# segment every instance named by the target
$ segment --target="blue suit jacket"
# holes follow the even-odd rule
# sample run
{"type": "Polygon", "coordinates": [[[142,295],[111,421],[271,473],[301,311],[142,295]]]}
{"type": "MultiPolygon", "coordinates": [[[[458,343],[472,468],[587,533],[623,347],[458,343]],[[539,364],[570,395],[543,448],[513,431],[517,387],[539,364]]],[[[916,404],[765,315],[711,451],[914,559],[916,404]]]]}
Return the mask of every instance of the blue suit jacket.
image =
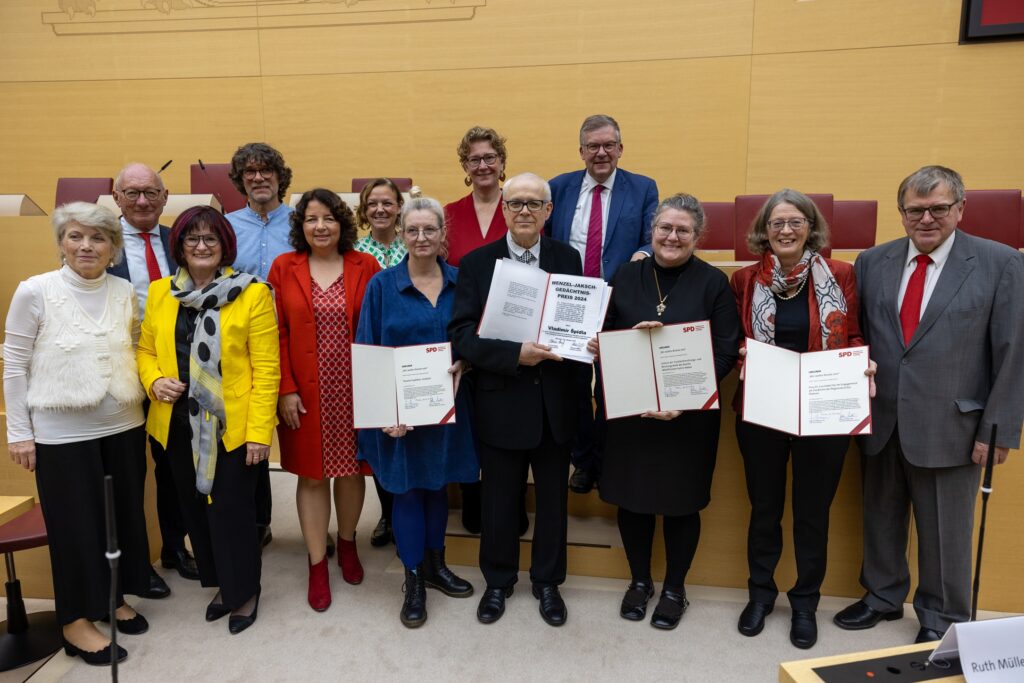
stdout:
{"type": "MultiPolygon", "coordinates": [[[[173,276],[176,267],[169,241],[170,229],[161,225],[159,231],[168,265],[173,276]]],[[[121,260],[116,266],[112,266],[107,269],[107,272],[114,276],[131,281],[126,257],[121,260]]]]}
{"type": "MultiPolygon", "coordinates": [[[[651,231],[651,222],[658,203],[658,189],[655,181],[645,176],[628,172],[619,167],[616,174],[607,224],[604,236],[603,263],[603,273],[606,281],[610,281],[621,264],[628,262],[634,253],[640,249],[650,253],[651,231]]],[[[559,175],[550,181],[552,195],[553,211],[545,226],[545,234],[556,240],[569,243],[573,217],[586,170],[580,170],[559,175]]]]}

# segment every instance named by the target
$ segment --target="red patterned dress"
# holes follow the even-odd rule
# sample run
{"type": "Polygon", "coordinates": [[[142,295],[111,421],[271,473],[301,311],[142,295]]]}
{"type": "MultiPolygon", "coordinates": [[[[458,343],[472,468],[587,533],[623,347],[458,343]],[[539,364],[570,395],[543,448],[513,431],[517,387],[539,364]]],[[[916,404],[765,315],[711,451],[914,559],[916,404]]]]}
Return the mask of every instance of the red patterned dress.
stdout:
{"type": "Polygon", "coordinates": [[[336,477],[360,474],[360,465],[356,460],[357,442],[353,424],[353,403],[350,371],[351,361],[350,333],[346,320],[346,303],[343,277],[339,276],[324,292],[313,278],[311,291],[316,330],[317,359],[320,393],[321,433],[324,477],[336,477]]]}

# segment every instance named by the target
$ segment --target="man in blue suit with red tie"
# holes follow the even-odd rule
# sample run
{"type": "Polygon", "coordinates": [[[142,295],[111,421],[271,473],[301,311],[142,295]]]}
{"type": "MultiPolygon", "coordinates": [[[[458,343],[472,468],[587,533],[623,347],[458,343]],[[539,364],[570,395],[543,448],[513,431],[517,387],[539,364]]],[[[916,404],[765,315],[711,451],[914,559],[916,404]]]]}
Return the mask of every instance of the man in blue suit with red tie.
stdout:
{"type": "MultiPolygon", "coordinates": [[[[586,276],[601,277],[610,282],[621,263],[650,255],[651,223],[658,201],[658,190],[654,179],[617,168],[623,147],[619,125],[611,116],[593,115],[586,118],[581,126],[579,154],[587,168],[557,176],[550,181],[553,211],[545,226],[545,234],[553,239],[567,243],[579,251],[586,276]]],[[[590,386],[582,387],[580,431],[572,459],[576,468],[570,480],[570,488],[577,493],[589,493],[600,473],[600,454],[603,441],[603,399],[598,382],[598,413],[596,421],[591,406],[590,386]]]]}

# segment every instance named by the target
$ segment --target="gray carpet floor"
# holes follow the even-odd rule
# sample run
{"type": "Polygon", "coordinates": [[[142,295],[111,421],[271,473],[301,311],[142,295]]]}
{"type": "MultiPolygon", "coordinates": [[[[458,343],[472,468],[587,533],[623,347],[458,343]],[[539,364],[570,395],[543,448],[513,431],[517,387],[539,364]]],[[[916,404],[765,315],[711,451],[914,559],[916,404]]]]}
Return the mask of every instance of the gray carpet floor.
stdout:
{"type": "MultiPolygon", "coordinates": [[[[746,600],[745,591],[689,585],[690,607],[678,629],[664,633],[643,622],[627,622],[617,615],[625,581],[571,576],[562,590],[570,615],[563,628],[550,628],[541,619],[524,573],[501,621],[484,627],[474,618],[478,596],[484,585],[478,569],[463,566],[455,569],[474,584],[479,594],[468,599],[454,599],[428,590],[428,621],[421,629],[409,630],[398,619],[402,598],[403,571],[392,546],[373,549],[367,539],[379,515],[379,505],[370,484],[357,539],[367,578],[356,587],[342,581],[336,562],[331,565],[333,604],[324,614],[312,611],[306,603],[307,561],[294,507],[295,477],[276,471],[272,476],[274,492],[274,540],[264,553],[262,597],[257,624],[238,636],[228,634],[226,618],[213,624],[204,621],[205,606],[216,592],[162,570],[173,594],[161,601],[135,600],[131,602],[151,622],[148,634],[119,637],[130,656],[119,668],[123,681],[384,681],[414,678],[419,681],[581,681],[665,680],[703,682],[776,681],[780,662],[911,643],[919,627],[909,608],[905,619],[860,632],[844,632],[831,623],[832,616],[850,600],[824,597],[818,613],[819,643],[809,651],[793,648],[788,639],[790,613],[783,596],[759,637],[745,638],[736,631],[736,620],[746,600]]],[[[0,675],[0,681],[104,681],[110,679],[110,669],[89,666],[60,652],[46,662],[0,675]]],[[[29,611],[47,608],[51,601],[29,601],[29,611]]]]}

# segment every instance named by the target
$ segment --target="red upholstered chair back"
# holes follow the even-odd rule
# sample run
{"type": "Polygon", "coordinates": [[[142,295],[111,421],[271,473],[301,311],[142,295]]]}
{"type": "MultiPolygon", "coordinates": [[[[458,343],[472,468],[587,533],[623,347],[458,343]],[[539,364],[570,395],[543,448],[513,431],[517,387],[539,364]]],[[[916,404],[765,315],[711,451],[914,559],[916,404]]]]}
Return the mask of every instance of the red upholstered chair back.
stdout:
{"type": "Polygon", "coordinates": [[[869,248],[875,245],[877,226],[878,200],[835,200],[834,205],[834,219],[830,226],[830,243],[832,248],[848,250],[869,248]]]}
{"type": "Polygon", "coordinates": [[[229,177],[230,163],[205,163],[204,167],[193,163],[190,168],[190,193],[195,194],[213,194],[221,204],[225,214],[240,209],[246,205],[246,197],[236,189],[229,177]]]}
{"type": "Polygon", "coordinates": [[[959,227],[968,233],[1003,243],[1016,249],[1022,246],[1022,194],[1019,190],[967,190],[964,211],[959,227]]]}
{"type": "Polygon", "coordinates": [[[56,185],[55,208],[74,201],[82,201],[95,203],[101,195],[112,195],[113,178],[59,178],[56,185]]]}
{"type": "MultiPolygon", "coordinates": [[[[388,177],[395,184],[401,192],[409,192],[413,184],[411,178],[403,177],[388,177]]],[[[365,185],[376,178],[352,178],[351,191],[355,193],[361,192],[365,185]]]]}
{"type": "MultiPolygon", "coordinates": [[[[770,195],[738,195],[735,201],[735,259],[741,261],[758,260],[757,256],[750,252],[747,246],[747,234],[751,225],[765,202],[769,199],[770,195]]],[[[813,201],[831,227],[834,221],[834,199],[832,194],[808,194],[807,196],[813,201]]],[[[831,248],[824,248],[821,253],[827,257],[831,255],[831,248]]]]}
{"type": "Polygon", "coordinates": [[[699,249],[710,250],[730,250],[734,249],[735,229],[735,211],[733,202],[701,202],[705,215],[705,237],[699,245],[699,249]]]}

